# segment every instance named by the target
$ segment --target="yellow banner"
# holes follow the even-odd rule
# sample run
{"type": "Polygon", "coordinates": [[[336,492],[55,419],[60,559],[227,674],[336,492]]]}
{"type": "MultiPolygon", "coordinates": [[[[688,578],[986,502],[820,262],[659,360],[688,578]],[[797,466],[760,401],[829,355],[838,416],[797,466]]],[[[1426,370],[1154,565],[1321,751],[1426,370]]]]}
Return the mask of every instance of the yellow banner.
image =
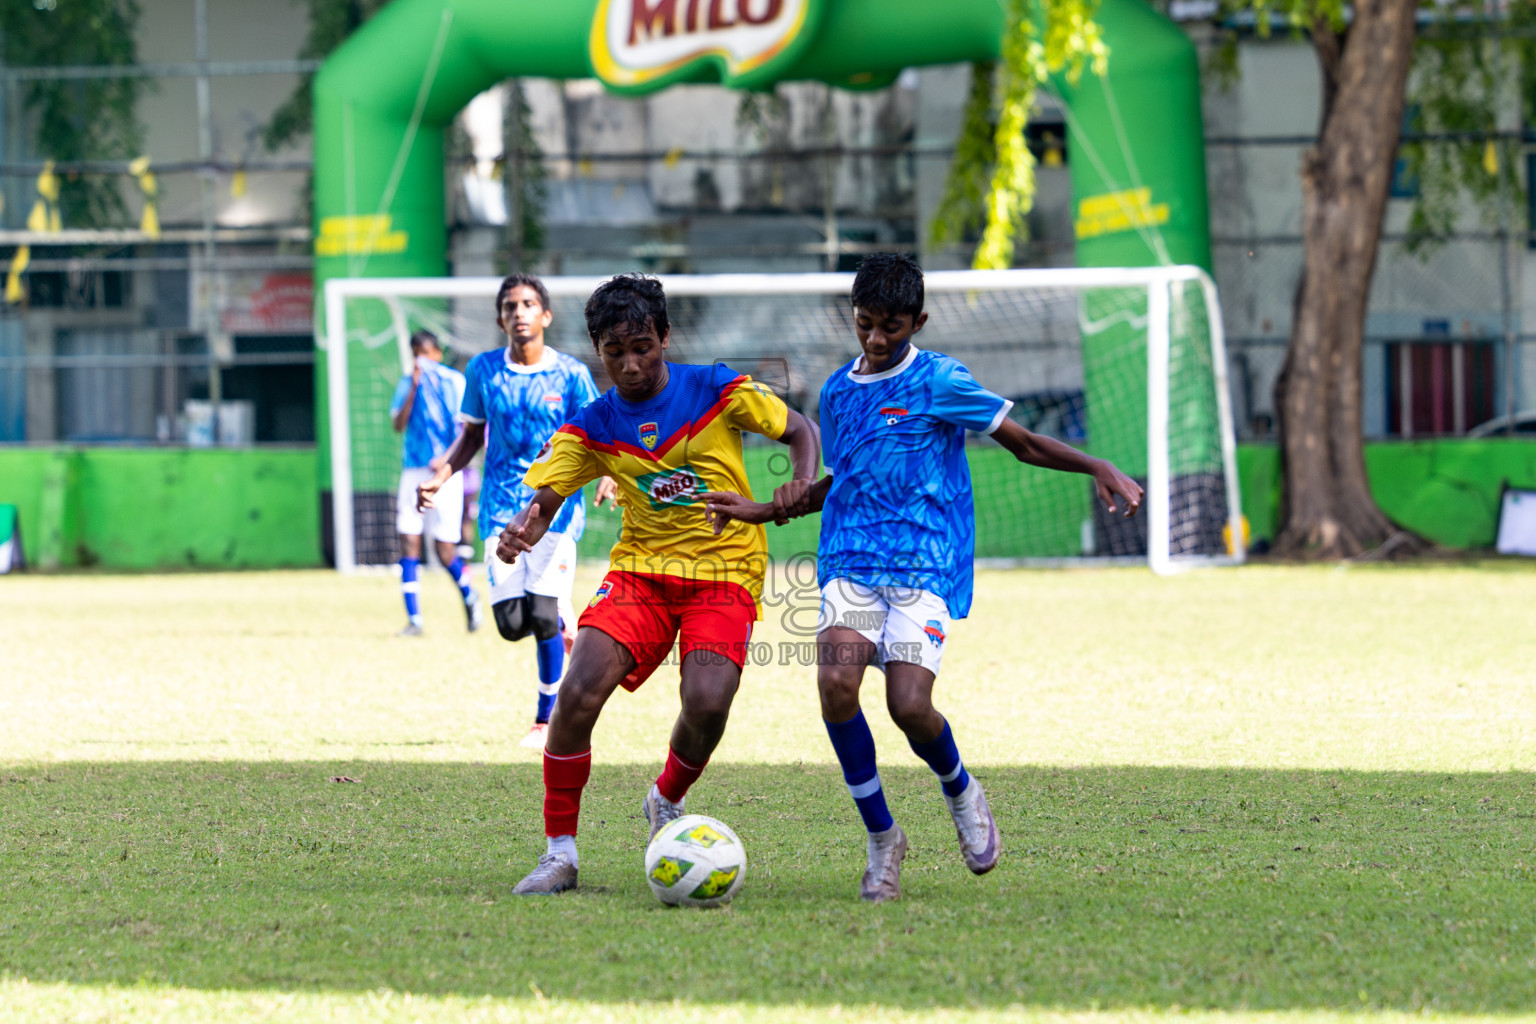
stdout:
{"type": "Polygon", "coordinates": [[[1150,188],[1143,187],[1089,196],[1079,201],[1075,230],[1076,238],[1083,239],[1166,224],[1170,215],[1168,203],[1153,204],[1150,188]]]}
{"type": "Polygon", "coordinates": [[[21,283],[21,275],[25,270],[30,260],[30,246],[23,245],[17,248],[13,257],[6,279],[4,291],[4,298],[6,302],[14,304],[21,302],[25,295],[25,290],[21,283]]]}
{"type": "Polygon", "coordinates": [[[392,218],[388,215],[366,216],[335,216],[322,219],[319,234],[315,241],[315,255],[322,256],[385,254],[396,254],[406,251],[409,233],[392,229],[392,218]]]}
{"type": "Polygon", "coordinates": [[[157,209],[158,186],[156,178],[150,169],[150,157],[140,156],[128,164],[128,172],[136,178],[143,196],[144,202],[140,228],[150,239],[158,239],[161,232],[157,209]]]}

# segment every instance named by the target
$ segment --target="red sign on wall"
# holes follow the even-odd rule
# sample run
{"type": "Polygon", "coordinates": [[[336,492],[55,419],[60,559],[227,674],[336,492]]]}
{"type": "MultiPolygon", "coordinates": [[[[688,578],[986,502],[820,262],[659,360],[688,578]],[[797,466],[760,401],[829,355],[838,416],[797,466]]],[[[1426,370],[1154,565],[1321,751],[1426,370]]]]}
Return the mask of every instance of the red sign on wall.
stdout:
{"type": "Polygon", "coordinates": [[[231,334],[246,333],[303,334],[313,330],[313,277],[308,271],[260,274],[231,274],[226,276],[220,322],[224,331],[231,334]]]}

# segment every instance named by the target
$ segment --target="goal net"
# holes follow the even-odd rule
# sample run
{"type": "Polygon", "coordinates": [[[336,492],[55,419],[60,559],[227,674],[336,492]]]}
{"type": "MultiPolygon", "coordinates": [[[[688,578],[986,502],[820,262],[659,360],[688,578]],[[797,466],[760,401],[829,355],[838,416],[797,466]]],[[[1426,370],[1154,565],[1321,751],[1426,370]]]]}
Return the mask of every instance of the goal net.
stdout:
{"type": "MultiPolygon", "coordinates": [[[[982,386],[1013,401],[1010,416],[1026,427],[1110,460],[1148,489],[1142,513],[1132,520],[1109,515],[1095,499],[1089,478],[1021,465],[992,439],[973,435],[966,446],[975,490],[977,559],[983,564],[1049,564],[1068,560],[1139,561],[1162,573],[1197,564],[1232,564],[1243,560],[1234,444],[1217,289],[1199,267],[931,272],[925,276],[928,323],[915,340],[919,346],[951,354],[967,365],[982,386]]],[[[498,278],[349,278],[326,282],[326,413],[322,415],[323,500],[333,561],[340,570],[395,561],[394,506],[401,446],[387,412],[396,383],[409,366],[408,336],[419,327],[439,335],[454,365],[506,342],[494,323],[498,278]]],[[[848,300],[852,274],[661,275],[668,295],[674,362],[724,362],[775,389],[790,405],[816,420],[819,389],[829,375],[859,354],[848,300]]],[[[584,329],[584,300],[605,277],[548,277],[554,317],[545,342],[588,363],[600,390],[610,386],[584,329]]],[[[753,489],[761,499],[789,475],[781,446],[748,436],[746,452],[753,489]]],[[[778,560],[814,557],[818,516],[769,530],[771,554],[778,560]]],[[[617,513],[590,511],[581,557],[605,558],[619,531],[617,513]]]]}

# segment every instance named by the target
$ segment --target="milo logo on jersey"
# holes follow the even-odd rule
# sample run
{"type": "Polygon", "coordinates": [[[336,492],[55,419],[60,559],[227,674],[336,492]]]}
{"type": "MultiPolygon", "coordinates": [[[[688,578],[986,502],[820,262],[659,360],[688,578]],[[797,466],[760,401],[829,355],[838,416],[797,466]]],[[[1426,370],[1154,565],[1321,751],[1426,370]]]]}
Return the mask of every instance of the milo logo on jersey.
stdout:
{"type": "Polygon", "coordinates": [[[701,479],[692,466],[686,464],[677,468],[643,475],[636,478],[636,483],[650,500],[652,508],[658,510],[671,506],[684,506],[692,504],[704,490],[701,479]]]}
{"type": "Polygon", "coordinates": [[[901,421],[908,413],[907,408],[896,406],[882,406],[879,411],[881,416],[884,418],[887,425],[894,425],[901,421]]]}

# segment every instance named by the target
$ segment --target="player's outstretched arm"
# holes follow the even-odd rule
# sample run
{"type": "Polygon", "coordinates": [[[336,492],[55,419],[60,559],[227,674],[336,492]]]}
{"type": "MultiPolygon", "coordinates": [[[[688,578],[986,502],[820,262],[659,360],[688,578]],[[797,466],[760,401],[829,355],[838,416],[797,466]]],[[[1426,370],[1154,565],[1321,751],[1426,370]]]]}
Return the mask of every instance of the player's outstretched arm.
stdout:
{"type": "Polygon", "coordinates": [[[810,497],[817,468],[820,464],[819,434],[815,426],[799,412],[788,410],[786,428],[777,440],[789,447],[792,467],[791,479],[775,489],[772,502],[774,523],[781,526],[790,519],[808,514],[813,510],[810,506],[810,497]]]}
{"type": "Polygon", "coordinates": [[[706,516],[715,534],[719,535],[727,523],[733,520],[759,525],[771,521],[783,526],[788,519],[821,511],[833,479],[829,474],[809,485],[805,492],[803,511],[780,517],[774,502],[759,503],[733,492],[706,492],[699,497],[705,504],[706,516]]]}
{"type": "Polygon", "coordinates": [[[417,487],[417,509],[422,512],[432,507],[435,494],[453,474],[463,469],[484,444],[485,423],[464,422],[457,438],[438,461],[434,459],[435,473],[417,487]]]}
{"type": "Polygon", "coordinates": [[[563,505],[565,498],[547,485],[537,489],[529,504],[501,533],[496,553],[501,561],[511,565],[521,553],[531,550],[545,534],[563,505]]]}
{"type": "Polygon", "coordinates": [[[1123,504],[1125,517],[1135,516],[1143,496],[1142,487],[1106,460],[1095,458],[1052,438],[1032,432],[1006,417],[991,436],[1021,462],[1049,469],[1087,474],[1093,478],[1097,495],[1110,513],[1117,512],[1116,496],[1123,504]]]}
{"type": "Polygon", "coordinates": [[[705,503],[705,514],[715,534],[719,535],[727,524],[733,520],[751,524],[763,524],[774,519],[773,503],[756,502],[734,492],[704,492],[698,499],[705,503]]]}

